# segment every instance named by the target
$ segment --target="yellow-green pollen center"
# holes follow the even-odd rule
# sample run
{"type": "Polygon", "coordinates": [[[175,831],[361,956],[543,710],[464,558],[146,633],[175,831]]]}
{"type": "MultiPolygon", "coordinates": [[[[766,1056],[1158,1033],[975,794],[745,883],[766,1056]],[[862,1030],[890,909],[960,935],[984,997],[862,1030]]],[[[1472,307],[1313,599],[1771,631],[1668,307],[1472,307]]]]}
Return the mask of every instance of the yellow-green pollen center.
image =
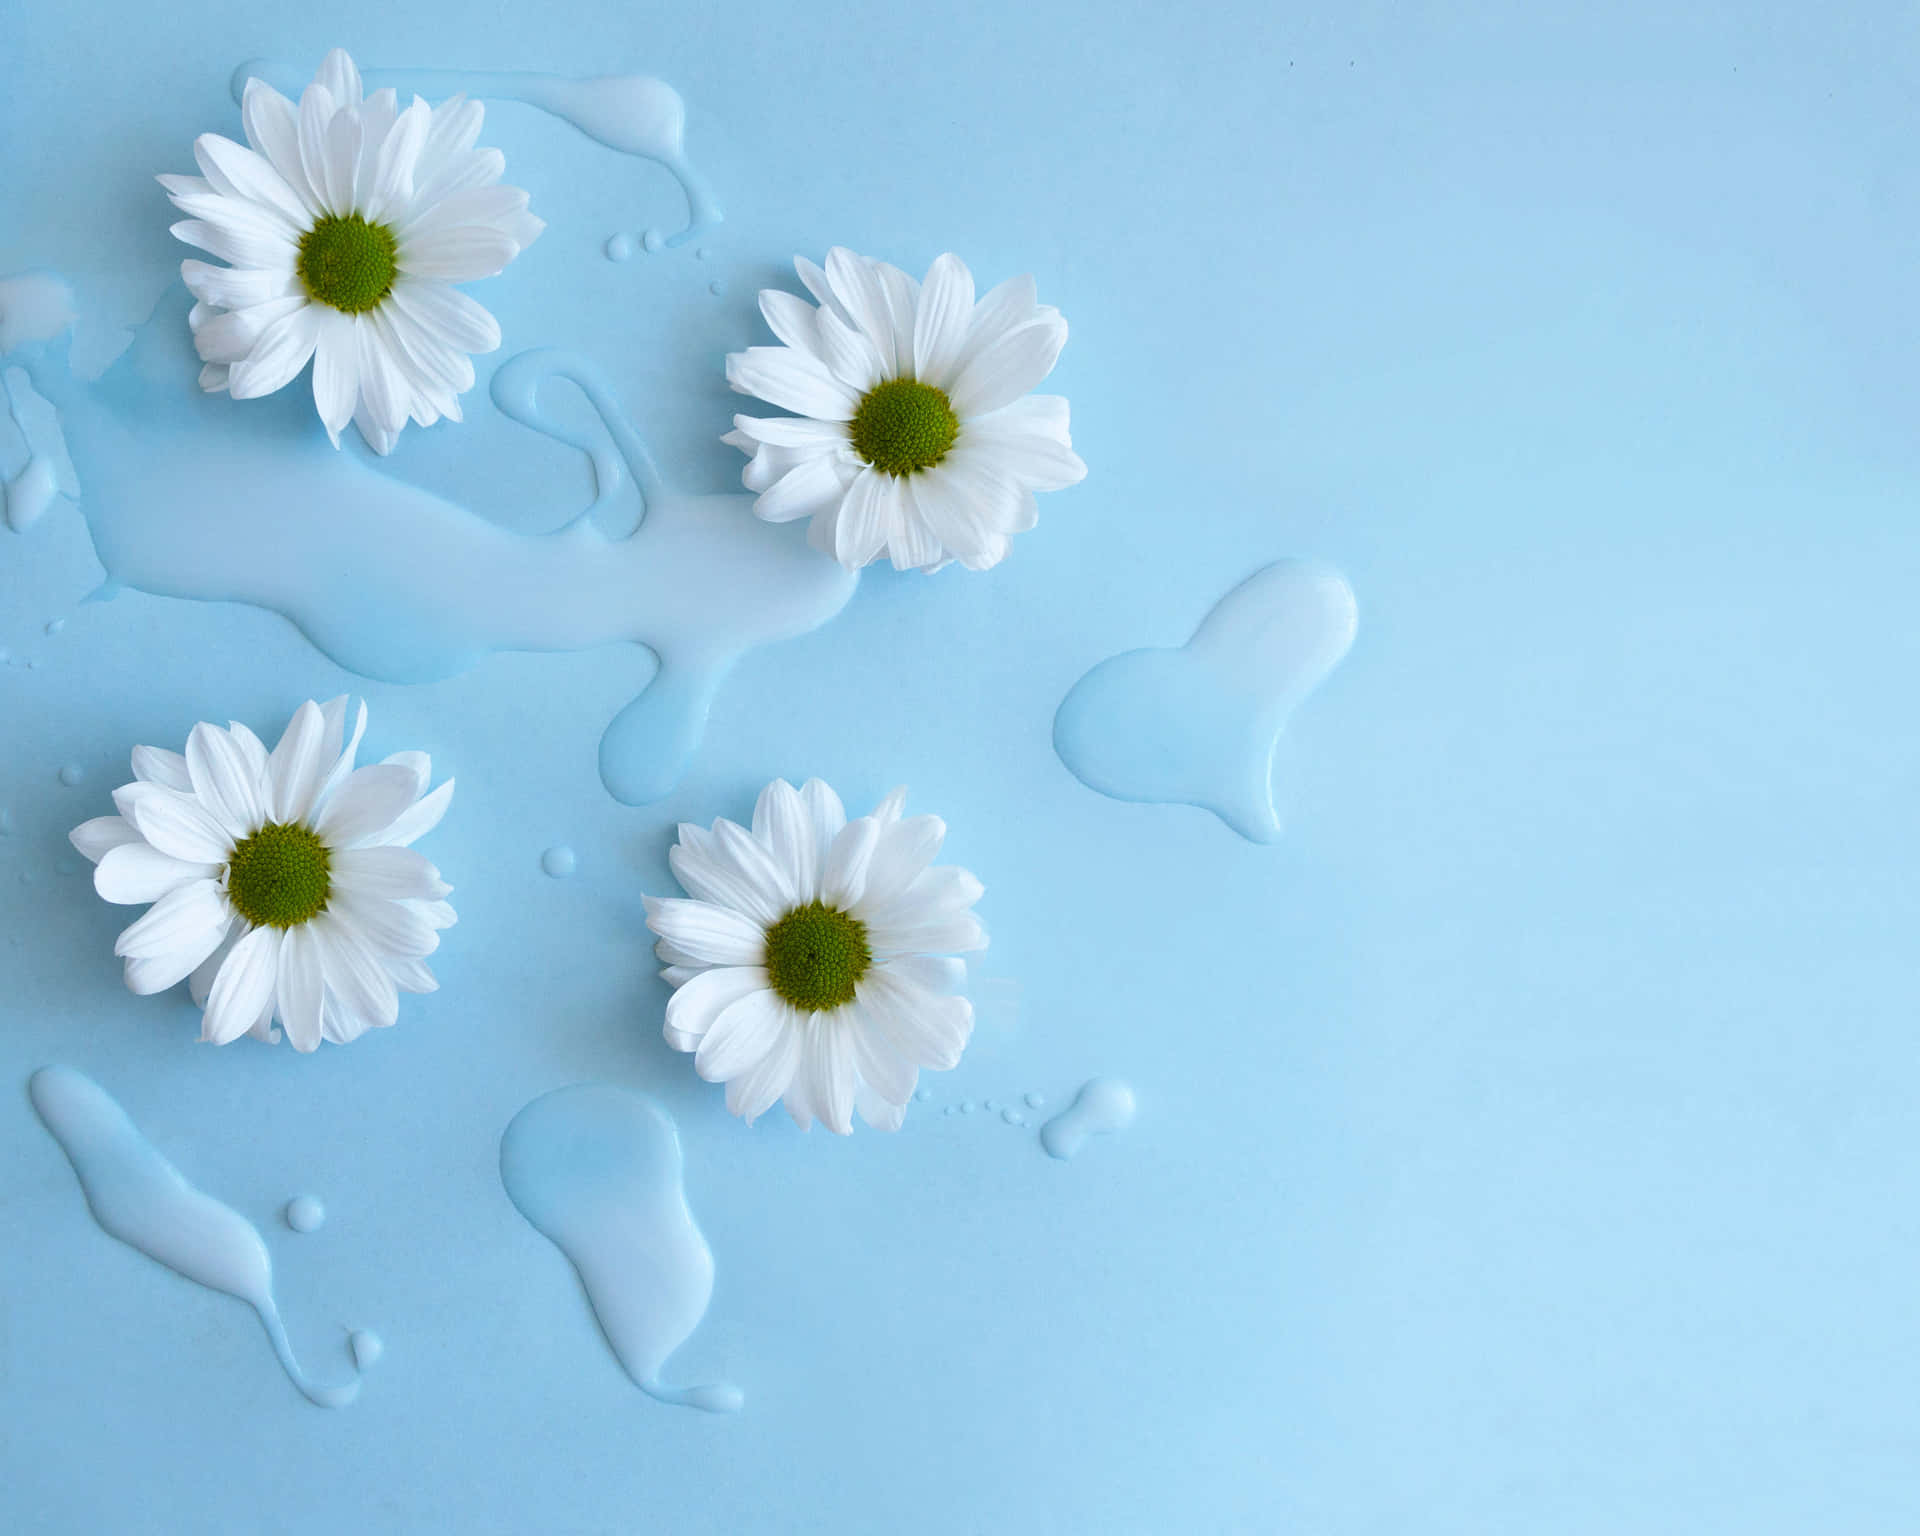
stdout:
{"type": "Polygon", "coordinates": [[[234,846],[227,867],[227,895],[233,907],[251,926],[287,929],[309,922],[326,908],[330,892],[330,856],[327,848],[310,828],[296,823],[269,823],[234,846]]]}
{"type": "Polygon", "coordinates": [[[371,223],[357,214],[323,216],[301,239],[297,257],[297,273],[311,299],[352,315],[378,307],[391,292],[397,272],[397,248],[394,234],[383,224],[371,223]]]}
{"type": "Polygon", "coordinates": [[[868,464],[892,476],[905,477],[940,464],[957,439],[960,422],[945,391],[911,378],[897,378],[876,385],[861,398],[848,428],[853,447],[868,464]]]}
{"type": "Polygon", "coordinates": [[[828,1011],[852,1002],[859,981],[871,966],[872,956],[865,925],[854,916],[816,901],[790,911],[767,931],[765,942],[766,966],[773,992],[801,1011],[828,1011]]]}

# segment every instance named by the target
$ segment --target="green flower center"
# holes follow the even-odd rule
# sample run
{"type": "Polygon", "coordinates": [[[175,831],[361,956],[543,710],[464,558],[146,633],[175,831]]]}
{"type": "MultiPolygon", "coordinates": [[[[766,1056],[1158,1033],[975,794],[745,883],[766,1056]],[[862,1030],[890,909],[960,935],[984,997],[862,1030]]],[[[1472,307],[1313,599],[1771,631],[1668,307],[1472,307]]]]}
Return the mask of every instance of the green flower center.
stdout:
{"type": "Polygon", "coordinates": [[[853,448],[872,466],[895,477],[905,477],[937,465],[953,447],[959,432],[959,420],[945,391],[911,378],[897,378],[877,384],[862,397],[848,428],[853,448]]]}
{"type": "Polygon", "coordinates": [[[872,958],[865,925],[849,914],[816,901],[790,911],[767,931],[765,942],[766,964],[773,992],[794,1007],[811,1012],[834,1010],[854,1000],[856,985],[869,969],[872,958]]]}
{"type": "Polygon", "coordinates": [[[309,922],[326,908],[330,891],[330,851],[309,827],[295,823],[269,823],[234,846],[227,867],[227,896],[235,909],[251,926],[287,929],[309,922]]]}
{"type": "Polygon", "coordinates": [[[311,299],[352,315],[374,309],[390,295],[397,272],[397,247],[394,234],[383,224],[371,223],[357,214],[323,216],[300,240],[296,271],[311,299]]]}

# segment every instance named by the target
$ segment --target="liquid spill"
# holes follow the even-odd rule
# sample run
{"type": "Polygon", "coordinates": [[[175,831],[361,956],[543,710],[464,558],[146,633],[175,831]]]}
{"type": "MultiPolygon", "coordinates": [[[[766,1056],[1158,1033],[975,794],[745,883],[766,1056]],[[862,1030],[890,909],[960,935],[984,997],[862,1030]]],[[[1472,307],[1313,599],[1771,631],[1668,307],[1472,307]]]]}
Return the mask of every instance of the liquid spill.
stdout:
{"type": "Polygon", "coordinates": [[[547,875],[556,879],[571,876],[577,870],[577,857],[574,850],[569,846],[562,844],[545,849],[541,857],[541,867],[547,875]]]}
{"type": "Polygon", "coordinates": [[[1285,560],[1261,570],[1222,598],[1182,648],[1133,650],[1102,661],[1077,682],[1059,707],[1054,726],[1054,747],[1069,770],[1090,788],[1113,798],[1135,802],[1186,803],[1210,810],[1249,841],[1272,842],[1282,832],[1270,785],[1275,747],[1292,714],[1347,654],[1356,633],[1357,611],[1351,588],[1337,572],[1311,561],[1285,560]]]}
{"type": "Polygon", "coordinates": [[[630,234],[618,233],[608,238],[603,247],[607,259],[617,263],[623,263],[632,259],[636,250],[635,242],[630,234]]]}
{"type": "Polygon", "coordinates": [[[376,1332],[362,1329],[351,1333],[348,1340],[348,1346],[357,1367],[364,1372],[377,1363],[384,1353],[384,1342],[376,1332]]]}
{"type": "Polygon", "coordinates": [[[652,1101],[610,1085],[586,1084],[557,1090],[531,1102],[517,1114],[501,1138],[500,1171],[507,1193],[522,1215],[571,1260],[608,1344],[631,1379],[658,1401],[719,1413],[736,1411],[744,1400],[738,1388],[724,1382],[679,1389],[659,1382],[659,1370],[704,1318],[715,1274],[711,1253],[684,1198],[682,1151],[673,1121],[652,1101]]]}
{"type": "MultiPolygon", "coordinates": [[[[81,505],[111,589],[127,585],[159,596],[251,603],[280,613],[347,670],[386,681],[425,684],[465,671],[494,651],[573,652],[625,641],[648,648],[659,661],[653,681],[605,729],[599,756],[606,788],[625,804],[650,803],[677,783],[697,747],[717,689],[743,651],[816,628],[845,605],[856,579],[806,545],[804,528],[760,522],[745,494],[685,495],[667,489],[610,387],[585,361],[549,349],[519,354],[493,376],[493,401],[511,419],[589,454],[599,491],[594,507],[551,535],[518,534],[434,493],[390,478],[356,456],[331,449],[301,388],[246,403],[199,391],[184,290],[173,289],[102,379],[83,384],[66,369],[64,337],[17,353],[37,392],[58,407],[60,428],[85,479],[81,505]],[[605,425],[604,439],[552,422],[540,403],[541,386],[558,377],[579,386],[605,425]],[[629,475],[639,488],[647,513],[628,537],[608,538],[592,519],[629,475]]],[[[14,328],[0,307],[0,333],[14,328]]]]}
{"type": "Polygon", "coordinates": [[[1040,1134],[1042,1145],[1050,1156],[1064,1161],[1074,1157],[1090,1137],[1118,1132],[1131,1123],[1136,1112],[1136,1102],[1131,1086],[1117,1079],[1099,1077],[1084,1084],[1069,1107],[1045,1123],[1040,1134]]]}
{"type": "Polygon", "coordinates": [[[70,1160],[94,1218],[107,1233],[194,1282],[239,1298],[255,1309],[290,1380],[312,1403],[334,1409],[352,1402],[359,1392],[359,1377],[341,1386],[326,1386],[309,1379],[295,1359],[272,1294],[271,1260],[261,1235],[239,1214],[196,1189],[147,1141],[118,1104],[90,1079],[68,1067],[48,1066],[33,1073],[28,1090],[37,1113],[70,1160]]]}
{"type": "MultiPolygon", "coordinates": [[[[707,183],[687,160],[684,147],[685,103],[676,90],[659,79],[633,74],[578,78],[535,72],[504,72],[433,69],[363,69],[362,76],[367,90],[391,88],[437,96],[464,95],[490,101],[513,101],[528,105],[566,122],[600,144],[623,155],[653,160],[672,173],[684,192],[688,207],[688,225],[670,237],[650,229],[645,236],[648,250],[680,245],[724,217],[707,183]]],[[[238,66],[230,79],[233,101],[241,102],[247,78],[260,77],[297,101],[311,74],[276,61],[253,59],[238,66]]]]}
{"type": "Polygon", "coordinates": [[[61,767],[58,771],[57,776],[59,782],[66,787],[76,787],[82,783],[85,777],[85,769],[77,763],[71,763],[61,767]]]}
{"type": "MultiPolygon", "coordinates": [[[[8,368],[0,372],[0,388],[9,415],[27,443],[27,457],[16,470],[0,472],[0,511],[6,524],[16,532],[24,532],[45,514],[60,494],[75,494],[70,464],[57,444],[47,442],[49,406],[37,395],[24,368],[8,368]]],[[[70,291],[63,281],[48,273],[29,273],[0,279],[0,359],[28,346],[46,343],[63,334],[75,319],[70,291]]]]}
{"type": "Polygon", "coordinates": [[[321,1200],[309,1195],[300,1195],[289,1200],[284,1209],[284,1218],[288,1226],[297,1233],[310,1233],[319,1229],[325,1222],[325,1209],[321,1200]]]}

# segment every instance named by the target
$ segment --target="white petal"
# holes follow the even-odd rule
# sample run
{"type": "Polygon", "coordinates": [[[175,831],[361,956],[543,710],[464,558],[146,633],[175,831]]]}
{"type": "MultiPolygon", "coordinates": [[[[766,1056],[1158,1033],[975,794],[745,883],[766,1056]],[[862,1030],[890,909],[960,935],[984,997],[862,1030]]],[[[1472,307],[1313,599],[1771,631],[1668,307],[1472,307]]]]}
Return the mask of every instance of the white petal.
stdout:
{"type": "Polygon", "coordinates": [[[121,958],[154,961],[165,966],[164,972],[149,978],[155,983],[150,990],[163,990],[188,976],[225,937],[230,915],[218,887],[210,880],[189,883],[169,893],[119,935],[114,953],[121,958]]]}
{"type": "Polygon", "coordinates": [[[917,1064],[896,1050],[890,1037],[857,1003],[840,1011],[840,1024],[848,1035],[854,1064],[860,1078],[888,1103],[903,1106],[910,1100],[917,1083],[917,1064]]]}
{"type": "Polygon", "coordinates": [[[224,217],[217,221],[203,218],[183,220],[170,225],[170,232],[177,238],[237,267],[245,268],[292,271],[297,257],[295,245],[269,226],[239,217],[224,217]]]}
{"type": "Polygon", "coordinates": [[[196,299],[210,306],[226,310],[238,310],[302,295],[297,276],[286,270],[226,267],[190,259],[181,262],[182,278],[196,299]]]}
{"type": "Polygon", "coordinates": [[[234,841],[216,818],[193,798],[172,791],[153,789],[132,800],[130,818],[145,840],[161,851],[191,863],[225,863],[234,841]]]}
{"type": "Polygon", "coordinates": [[[665,1014],[664,1033],[667,1042],[678,1051],[693,1052],[720,1013],[751,992],[767,990],[769,984],[767,971],[761,967],[719,967],[700,972],[678,987],[669,1000],[665,1014]]]}
{"type": "Polygon", "coordinates": [[[802,283],[814,297],[822,309],[833,313],[849,324],[853,323],[852,317],[834,294],[831,283],[824,270],[804,257],[796,256],[794,263],[796,272],[802,283]]]}
{"type": "Polygon", "coordinates": [[[895,343],[895,324],[887,287],[880,273],[880,264],[842,247],[834,247],[828,251],[825,267],[828,279],[854,328],[866,336],[875,349],[883,376],[895,377],[911,368],[911,358],[900,360],[895,343]]]}
{"type": "Polygon", "coordinates": [[[399,994],[393,978],[359,936],[328,913],[308,924],[313,933],[326,985],[338,1005],[343,1022],[350,1027],[388,1027],[397,1019],[399,994]]]}
{"type": "Polygon", "coordinates": [[[363,96],[362,80],[354,62],[344,49],[336,48],[329,51],[316,74],[315,82],[327,89],[333,100],[340,107],[359,106],[363,96]]]}
{"type": "Polygon", "coordinates": [[[930,993],[899,974],[889,963],[874,966],[857,985],[857,1001],[888,1046],[899,1056],[920,1066],[944,1071],[957,1065],[972,1028],[972,1008],[967,999],[930,993]]]}
{"type": "Polygon", "coordinates": [[[1004,557],[1007,545],[1006,531],[1013,525],[1019,500],[1015,484],[977,460],[951,454],[941,464],[915,478],[916,504],[942,546],[971,570],[988,569],[1004,557]]]}
{"type": "Polygon", "coordinates": [[[753,442],[791,448],[829,450],[849,447],[848,432],[843,420],[817,420],[810,417],[760,418],[737,414],[734,418],[735,430],[753,442]]]}
{"type": "Polygon", "coordinates": [[[1017,328],[988,345],[966,363],[949,392],[953,408],[964,422],[997,410],[1036,388],[1052,369],[1068,337],[1065,321],[1042,319],[1017,328]]]}
{"type": "Polygon", "coordinates": [[[812,1106],[822,1123],[837,1134],[851,1134],[855,1079],[851,1032],[848,1020],[840,1014],[815,1015],[810,1025],[805,1048],[805,1064],[810,1083],[812,1106]]]}
{"type": "Polygon", "coordinates": [[[488,353],[499,347],[502,335],[497,321],[484,307],[462,292],[440,283],[403,280],[395,284],[394,299],[397,306],[428,335],[460,353],[488,353]]]}
{"type": "Polygon", "coordinates": [[[235,914],[230,917],[223,939],[188,977],[190,993],[194,1006],[205,1009],[215,977],[236,942],[250,930],[250,926],[235,914]]]}
{"type": "Polygon", "coordinates": [[[739,393],[755,396],[787,411],[816,419],[844,422],[851,419],[857,404],[857,394],[810,356],[785,347],[754,347],[727,356],[726,373],[730,386],[739,393]]]}
{"type": "Polygon", "coordinates": [[[326,309],[319,320],[312,376],[312,385],[316,409],[333,445],[338,446],[340,433],[351,420],[359,399],[358,318],[338,310],[326,309]]]}
{"type": "Polygon", "coordinates": [[[911,983],[935,995],[958,995],[964,990],[967,978],[966,962],[956,957],[915,955],[892,958],[884,962],[885,968],[897,978],[911,983]]]}
{"type": "Polygon", "coordinates": [[[207,999],[201,1037],[217,1045],[225,1045],[249,1032],[265,1007],[270,1005],[274,995],[281,942],[280,929],[259,926],[238,941],[216,975],[207,999]]]}
{"type": "Polygon", "coordinates": [[[321,706],[310,700],[299,707],[270,756],[270,774],[275,818],[284,822],[305,822],[325,771],[331,766],[331,756],[326,745],[327,724],[321,706]]]}
{"type": "Polygon", "coordinates": [[[1022,274],[1007,280],[993,288],[976,304],[968,329],[967,340],[955,365],[956,376],[983,350],[1007,334],[1039,317],[1035,281],[1031,275],[1022,274]]]}
{"type": "Polygon", "coordinates": [[[762,928],[737,912],[702,901],[646,897],[647,925],[657,934],[698,963],[715,965],[756,966],[764,963],[764,937],[762,928]]]}
{"type": "Polygon", "coordinates": [[[215,817],[233,841],[248,836],[268,819],[262,788],[249,755],[229,733],[203,721],[192,729],[185,754],[194,794],[200,804],[215,817]]]}
{"type": "Polygon", "coordinates": [[[945,557],[945,550],[920,506],[920,488],[925,476],[911,476],[899,481],[897,510],[893,526],[889,533],[887,550],[892,564],[896,570],[927,570],[937,567],[945,557]]]}
{"type": "Polygon", "coordinates": [[[323,799],[353,771],[359,745],[363,737],[367,721],[367,709],[363,700],[357,707],[354,726],[350,736],[345,733],[346,698],[343,694],[321,707],[326,727],[323,743],[328,766],[315,797],[316,803],[323,799]]]}
{"type": "Polygon", "coordinates": [[[1076,484],[1086,477],[1086,466],[1066,441],[1050,430],[1033,428],[1018,411],[1021,401],[1014,405],[966,424],[952,457],[977,461],[1033,489],[1051,491],[1076,484]]]}
{"type": "Polygon", "coordinates": [[[269,162],[287,184],[310,215],[320,213],[320,206],[301,164],[297,110],[292,102],[261,80],[250,78],[244,87],[242,102],[242,124],[249,144],[269,162]]]}
{"type": "Polygon", "coordinates": [[[384,832],[414,803],[416,782],[410,769],[399,765],[378,764],[355,770],[324,800],[312,822],[313,829],[330,848],[351,848],[384,832]]]}
{"type": "Polygon", "coordinates": [[[408,238],[397,254],[398,270],[413,277],[435,279],[451,283],[470,281],[497,275],[518,254],[520,247],[514,236],[493,227],[477,225],[457,225],[429,230],[408,238]]]}
{"type": "Polygon", "coordinates": [[[132,769],[137,780],[184,792],[192,790],[192,781],[184,755],[162,749],[136,745],[131,754],[132,769]]]}
{"type": "Polygon", "coordinates": [[[195,141],[194,151],[204,173],[217,185],[224,181],[226,189],[264,209],[269,209],[284,222],[288,236],[297,240],[310,222],[310,209],[289,182],[263,155],[216,134],[203,134],[195,141]]]}
{"type": "Polygon", "coordinates": [[[863,1080],[857,1085],[855,1103],[862,1120],[871,1128],[878,1131],[897,1132],[905,1122],[906,1104],[891,1104],[863,1080]]]}
{"type": "Polygon", "coordinates": [[[353,930],[369,948],[382,958],[421,959],[435,952],[440,945],[439,932],[409,903],[341,891],[329,904],[328,912],[353,930]]]}
{"type": "Polygon", "coordinates": [[[820,311],[817,322],[817,356],[832,375],[857,395],[863,395],[886,376],[883,372],[880,357],[872,341],[830,312],[820,311]]]}
{"type": "Polygon", "coordinates": [[[786,872],[787,884],[797,901],[809,900],[818,888],[821,852],[816,826],[799,792],[783,779],[770,783],[757,799],[753,817],[753,835],[767,846],[786,872]]]}
{"type": "Polygon", "coordinates": [[[307,304],[272,322],[262,333],[245,359],[233,365],[229,377],[229,390],[236,399],[257,398],[277,391],[296,377],[311,356],[318,336],[320,306],[307,304]]]}
{"type": "Polygon", "coordinates": [[[845,495],[835,533],[835,555],[844,569],[857,570],[878,557],[885,545],[896,516],[899,503],[896,477],[868,467],[857,476],[845,495]]]}
{"type": "Polygon", "coordinates": [[[145,904],[154,902],[193,879],[211,879],[218,874],[218,865],[178,860],[139,840],[109,850],[100,860],[94,876],[95,889],[104,900],[118,904],[145,904]]]}
{"type": "Polygon", "coordinates": [[[363,216],[373,222],[389,222],[405,209],[412,196],[414,174],[420,152],[430,131],[432,112],[426,101],[417,97],[377,142],[361,202],[363,216]]]}
{"type": "Polygon", "coordinates": [[[822,780],[812,777],[801,787],[800,796],[815,829],[816,841],[815,869],[824,870],[829,849],[847,823],[844,807],[836,792],[822,780]]]}
{"type": "Polygon", "coordinates": [[[270,327],[309,308],[307,298],[302,294],[281,299],[269,300],[242,310],[217,315],[194,329],[194,340],[197,352],[206,362],[229,365],[229,388],[231,384],[231,366],[241,363],[249,356],[270,327]]]}
{"type": "Polygon", "coordinates": [[[754,1066],[728,1081],[726,1099],[728,1110],[751,1124],[781,1099],[792,1082],[800,1059],[804,1030],[797,1016],[789,1010],[772,1048],[754,1066]]]}
{"type": "Polygon", "coordinates": [[[436,867],[413,849],[394,846],[373,846],[336,851],[332,856],[330,868],[334,884],[344,892],[380,899],[434,901],[446,892],[436,867]]]}
{"type": "Polygon", "coordinates": [[[905,894],[908,888],[932,862],[944,841],[946,826],[941,818],[931,815],[921,815],[897,820],[885,826],[874,850],[862,899],[862,908],[879,908],[905,894]]]}
{"type": "Polygon", "coordinates": [[[423,960],[385,956],[383,962],[399,990],[419,994],[431,993],[438,990],[439,985],[433,973],[423,960]]]}
{"type": "Polygon", "coordinates": [[[724,1082],[754,1066],[773,1048],[789,1014],[784,1003],[768,989],[753,988],[719,1011],[698,1042],[695,1058],[696,1073],[709,1082],[724,1082]]]}
{"type": "Polygon", "coordinates": [[[455,780],[448,779],[430,793],[425,795],[395,819],[385,832],[370,841],[369,846],[408,846],[433,830],[443,818],[454,794],[455,780]]]}
{"type": "Polygon", "coordinates": [[[97,864],[109,852],[118,847],[144,843],[138,832],[123,816],[116,815],[91,819],[74,828],[69,834],[69,841],[75,849],[91,862],[97,864]]]}
{"type": "Polygon", "coordinates": [[[394,357],[386,346],[375,314],[363,315],[355,330],[361,399],[360,410],[372,418],[384,433],[397,434],[406,424],[412,401],[412,394],[394,357]]]}
{"type": "MultiPolygon", "coordinates": [[[[701,834],[697,828],[683,826],[680,841],[669,852],[669,865],[685,890],[700,901],[742,914],[761,927],[772,925],[793,903],[783,877],[771,877],[763,866],[766,854],[744,866],[731,849],[739,845],[722,845],[715,835],[701,834]]],[[[733,823],[721,821],[715,825],[715,833],[733,823]]]]}
{"type": "Polygon", "coordinates": [[[782,343],[804,354],[819,357],[817,310],[794,295],[777,289],[766,289],[759,292],[759,307],[769,326],[782,343]]]}
{"type": "Polygon", "coordinates": [[[319,946],[310,924],[287,930],[281,946],[276,983],[276,1007],[290,1045],[302,1053],[314,1051],[320,1043],[325,992],[319,946]]]}
{"type": "Polygon", "coordinates": [[[930,267],[920,295],[915,318],[912,376],[946,391],[955,377],[957,360],[968,333],[975,301],[974,283],[970,271],[960,258],[948,252],[938,257],[930,267]]]}
{"type": "Polygon", "coordinates": [[[847,824],[834,839],[827,852],[823,867],[819,899],[830,907],[849,909],[857,906],[864,891],[868,867],[881,829],[872,817],[862,817],[847,824]]]}

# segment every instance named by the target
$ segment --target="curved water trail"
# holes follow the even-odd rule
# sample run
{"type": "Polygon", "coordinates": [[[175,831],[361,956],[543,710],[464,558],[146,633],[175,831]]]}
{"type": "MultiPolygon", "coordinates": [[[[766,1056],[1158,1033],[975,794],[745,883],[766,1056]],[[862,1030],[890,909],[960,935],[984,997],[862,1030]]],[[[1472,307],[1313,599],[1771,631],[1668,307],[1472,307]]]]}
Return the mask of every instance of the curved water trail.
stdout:
{"type": "Polygon", "coordinates": [[[54,408],[79,475],[80,504],[110,588],[128,586],[160,596],[250,603],[283,614],[332,659],[360,675],[401,683],[428,683],[462,672],[495,651],[579,651],[623,642],[647,647],[660,664],[651,684],[606,727],[599,754],[606,788],[626,804],[650,803],[674,787],[697,749],[716,692],[737,659],[751,647],[799,635],[832,618],[850,597],[857,579],[806,544],[804,528],[760,522],[746,494],[684,495],[665,485],[609,383],[584,359],[545,348],[507,361],[497,373],[493,395],[509,417],[591,454],[599,484],[598,508],[629,475],[647,501],[641,524],[626,537],[608,538],[585,512],[552,535],[524,535],[330,446],[302,386],[244,403],[199,391],[184,288],[172,290],[107,374],[88,384],[66,367],[66,336],[23,339],[11,359],[54,408]],[[555,377],[578,384],[602,418],[612,445],[556,425],[540,407],[541,385],[555,377]]]}
{"type": "Polygon", "coordinates": [[[679,1139],[673,1121],[653,1101],[606,1084],[583,1084],[550,1092],[521,1109],[501,1137],[500,1170],[505,1190],[522,1215],[572,1262],[608,1344],[631,1379],[657,1401],[719,1413],[735,1412],[744,1400],[738,1388],[725,1382],[678,1388],[661,1383],[658,1372],[704,1317],[713,1286],[713,1257],[685,1200],[679,1139]]]}
{"type": "Polygon", "coordinates": [[[73,1069],[55,1065],[37,1070],[29,1081],[29,1093],[37,1113],[72,1163],[93,1216],[107,1233],[194,1282],[237,1297],[254,1308],[287,1375],[310,1402],[334,1409],[352,1403],[359,1391],[359,1377],[334,1387],[310,1379],[296,1360],[272,1293],[271,1259],[259,1232],[236,1212],[195,1188],[149,1143],[119,1105],[94,1082],[73,1069]]]}
{"type": "Polygon", "coordinates": [[[1087,786],[1110,797],[1128,801],[1190,804],[1210,810],[1249,841],[1273,842],[1282,831],[1271,788],[1274,751],[1293,713],[1346,656],[1357,630],[1357,609],[1351,588],[1339,573],[1315,561],[1282,560],[1252,575],[1219,601],[1183,647],[1128,651],[1097,664],[1073,686],[1056,713],[1053,744],[1066,767],[1087,786]]]}
{"type": "MultiPolygon", "coordinates": [[[[367,90],[389,88],[440,97],[462,94],[480,99],[521,102],[569,123],[596,142],[621,154],[653,160],[670,171],[682,187],[688,206],[688,224],[671,236],[648,230],[646,247],[679,246],[724,218],[709,185],[687,159],[684,145],[685,105],[677,90],[659,79],[631,74],[575,78],[540,72],[369,68],[361,72],[367,90]]],[[[250,59],[236,68],[229,84],[235,104],[239,104],[248,78],[260,78],[296,101],[312,74],[278,60],[250,59]]]]}

